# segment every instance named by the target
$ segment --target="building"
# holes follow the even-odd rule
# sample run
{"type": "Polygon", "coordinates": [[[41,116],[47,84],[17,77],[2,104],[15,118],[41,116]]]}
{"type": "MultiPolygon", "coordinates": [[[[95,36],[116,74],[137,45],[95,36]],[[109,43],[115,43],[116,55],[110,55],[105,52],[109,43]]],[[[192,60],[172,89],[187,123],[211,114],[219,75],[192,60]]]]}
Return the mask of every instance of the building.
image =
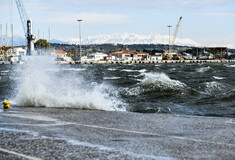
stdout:
{"type": "Polygon", "coordinates": [[[144,60],[149,58],[150,56],[149,54],[145,52],[131,51],[117,51],[119,52],[114,52],[109,55],[112,57],[114,56],[115,58],[115,60],[126,60],[130,61],[135,60],[144,60]]]}
{"type": "Polygon", "coordinates": [[[14,55],[17,56],[25,56],[26,54],[26,49],[20,48],[14,48],[14,55]]]}
{"type": "Polygon", "coordinates": [[[52,56],[53,54],[55,56],[57,61],[72,61],[71,57],[67,57],[67,52],[60,50],[54,50],[56,51],[52,52],[52,56]]]}
{"type": "Polygon", "coordinates": [[[93,54],[89,54],[86,60],[95,61],[105,60],[108,55],[103,53],[91,53],[93,54]]]}

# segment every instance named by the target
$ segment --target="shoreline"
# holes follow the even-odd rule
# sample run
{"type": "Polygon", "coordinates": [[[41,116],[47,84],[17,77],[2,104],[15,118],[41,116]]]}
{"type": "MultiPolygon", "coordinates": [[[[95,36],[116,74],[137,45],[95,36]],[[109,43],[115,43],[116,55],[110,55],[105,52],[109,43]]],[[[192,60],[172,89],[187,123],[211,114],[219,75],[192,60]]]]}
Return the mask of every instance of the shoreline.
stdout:
{"type": "Polygon", "coordinates": [[[83,62],[77,61],[70,62],[64,61],[58,61],[55,63],[60,64],[155,64],[171,63],[234,63],[235,61],[235,60],[223,60],[217,59],[219,60],[165,60],[149,61],[150,60],[142,61],[81,61],[83,62]]]}

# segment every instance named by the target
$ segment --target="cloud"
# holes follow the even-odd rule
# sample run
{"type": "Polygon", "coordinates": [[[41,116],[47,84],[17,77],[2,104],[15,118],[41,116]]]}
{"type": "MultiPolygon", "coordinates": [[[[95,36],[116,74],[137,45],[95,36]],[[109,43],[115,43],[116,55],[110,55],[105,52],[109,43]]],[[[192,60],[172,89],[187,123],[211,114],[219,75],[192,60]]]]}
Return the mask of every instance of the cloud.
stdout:
{"type": "Polygon", "coordinates": [[[206,13],[205,14],[205,15],[209,15],[220,16],[235,16],[235,12],[208,12],[206,13]]]}
{"type": "Polygon", "coordinates": [[[145,1],[141,0],[98,0],[100,1],[94,0],[79,0],[81,1],[73,0],[69,0],[65,1],[68,3],[72,3],[80,6],[84,6],[88,7],[92,6],[111,7],[119,7],[138,8],[162,8],[160,7],[167,8],[171,8],[175,7],[184,8],[196,8],[217,6],[223,4],[234,3],[234,1],[232,0],[164,0],[166,1],[160,0],[149,0],[145,1]]]}
{"type": "MultiPolygon", "coordinates": [[[[174,8],[179,9],[186,8],[196,8],[200,9],[205,8],[210,8],[215,6],[219,6],[229,4],[234,4],[234,0],[146,0],[148,1],[140,0],[58,0],[49,0],[51,1],[45,0],[34,0],[26,1],[22,2],[25,4],[26,8],[32,10],[32,6],[34,11],[35,10],[39,10],[52,9],[56,10],[65,8],[69,6],[72,7],[111,7],[132,8],[162,8],[160,9],[169,8],[174,8]]],[[[3,3],[5,2],[0,2],[0,6],[3,3]]]]}
{"type": "Polygon", "coordinates": [[[40,21],[42,23],[49,23],[47,22],[54,23],[64,23],[68,24],[69,23],[73,23],[77,21],[77,19],[81,19],[85,22],[83,23],[96,24],[116,24],[125,23],[129,21],[129,17],[127,15],[121,14],[115,14],[97,13],[87,13],[89,12],[82,13],[76,14],[78,13],[71,13],[53,12],[51,16],[46,18],[47,19],[41,18],[40,21]]]}

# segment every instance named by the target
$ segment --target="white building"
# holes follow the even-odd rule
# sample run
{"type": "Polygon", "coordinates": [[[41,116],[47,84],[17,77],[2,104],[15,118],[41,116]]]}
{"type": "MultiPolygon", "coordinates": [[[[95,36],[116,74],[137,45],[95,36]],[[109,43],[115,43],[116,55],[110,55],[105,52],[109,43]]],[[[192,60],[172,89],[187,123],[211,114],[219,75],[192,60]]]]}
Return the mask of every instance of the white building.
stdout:
{"type": "Polygon", "coordinates": [[[14,55],[17,56],[25,56],[26,54],[26,49],[20,48],[14,48],[14,55]]]}
{"type": "Polygon", "coordinates": [[[55,50],[55,51],[51,53],[51,54],[55,56],[57,61],[72,61],[72,58],[71,57],[67,57],[67,52],[60,50],[55,50]]]}
{"type": "Polygon", "coordinates": [[[88,60],[93,61],[98,61],[103,60],[109,55],[102,53],[93,53],[89,55],[86,60],[87,60],[90,61],[88,60]]]}

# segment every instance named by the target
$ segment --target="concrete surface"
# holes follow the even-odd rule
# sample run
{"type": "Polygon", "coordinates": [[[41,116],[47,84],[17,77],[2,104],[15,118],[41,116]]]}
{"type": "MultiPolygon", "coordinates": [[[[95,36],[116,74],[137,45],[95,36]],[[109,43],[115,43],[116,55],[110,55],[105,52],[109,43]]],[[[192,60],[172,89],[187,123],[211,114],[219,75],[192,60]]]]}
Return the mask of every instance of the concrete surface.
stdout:
{"type": "Polygon", "coordinates": [[[162,114],[147,114],[124,112],[109,112],[94,110],[63,109],[55,108],[35,108],[13,107],[8,111],[0,110],[0,155],[1,159],[33,159],[31,160],[46,159],[50,160],[55,159],[104,159],[126,159],[158,159],[162,160],[181,159],[226,159],[231,160],[235,158],[235,118],[211,117],[204,117],[162,114]]]}

